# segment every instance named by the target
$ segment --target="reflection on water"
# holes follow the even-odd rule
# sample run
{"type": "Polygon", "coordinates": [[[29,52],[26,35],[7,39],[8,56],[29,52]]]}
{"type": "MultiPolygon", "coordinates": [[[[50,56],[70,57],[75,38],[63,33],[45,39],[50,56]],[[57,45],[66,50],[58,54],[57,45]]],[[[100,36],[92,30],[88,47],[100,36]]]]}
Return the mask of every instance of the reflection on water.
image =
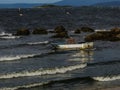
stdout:
{"type": "Polygon", "coordinates": [[[71,55],[71,58],[68,60],[71,61],[82,62],[83,63],[93,60],[94,51],[90,50],[91,51],[79,50],[81,51],[74,53],[76,54],[71,55]]]}

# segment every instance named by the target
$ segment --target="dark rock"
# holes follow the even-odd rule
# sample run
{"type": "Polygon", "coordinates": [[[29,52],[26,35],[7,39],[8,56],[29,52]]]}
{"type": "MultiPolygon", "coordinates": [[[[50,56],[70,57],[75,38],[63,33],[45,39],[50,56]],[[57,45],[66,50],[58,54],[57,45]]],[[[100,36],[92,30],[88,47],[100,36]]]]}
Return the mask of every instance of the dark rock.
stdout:
{"type": "Polygon", "coordinates": [[[21,28],[23,29],[19,29],[16,33],[15,35],[29,35],[30,33],[29,29],[25,28],[21,28]]]}
{"type": "Polygon", "coordinates": [[[85,41],[92,41],[99,40],[112,41],[119,41],[120,40],[119,35],[116,35],[114,31],[100,31],[102,32],[97,32],[86,36],[85,39],[85,41]]]}
{"type": "Polygon", "coordinates": [[[100,31],[102,32],[97,32],[97,34],[102,34],[103,38],[108,38],[116,36],[110,31],[100,31]]]}
{"type": "Polygon", "coordinates": [[[94,32],[94,29],[93,29],[89,27],[82,27],[81,30],[83,32],[94,32]]]}
{"type": "Polygon", "coordinates": [[[52,35],[52,38],[68,38],[68,36],[69,38],[68,33],[63,26],[57,26],[54,30],[55,34],[56,33],[53,37],[52,35]]]}
{"type": "Polygon", "coordinates": [[[76,34],[80,34],[81,32],[81,30],[79,29],[77,29],[73,32],[76,34]]]}
{"type": "Polygon", "coordinates": [[[69,37],[67,32],[62,32],[58,33],[55,35],[51,37],[53,38],[68,38],[69,37]]]}
{"type": "Polygon", "coordinates": [[[55,30],[54,28],[55,33],[65,32],[66,31],[64,27],[65,26],[60,25],[60,26],[55,27],[55,30]]]}
{"type": "Polygon", "coordinates": [[[103,35],[99,33],[94,33],[89,35],[88,35],[85,37],[85,41],[89,42],[90,41],[101,40],[102,37],[103,39],[103,35]]]}
{"type": "Polygon", "coordinates": [[[47,31],[50,33],[55,33],[55,31],[47,31]]]}
{"type": "Polygon", "coordinates": [[[117,34],[116,37],[120,39],[120,34],[117,34]]]}
{"type": "Polygon", "coordinates": [[[112,28],[111,31],[112,34],[120,34],[120,28],[116,27],[117,28],[112,28]]]}
{"type": "Polygon", "coordinates": [[[48,34],[48,31],[44,28],[37,28],[33,30],[32,34],[48,34]]]}

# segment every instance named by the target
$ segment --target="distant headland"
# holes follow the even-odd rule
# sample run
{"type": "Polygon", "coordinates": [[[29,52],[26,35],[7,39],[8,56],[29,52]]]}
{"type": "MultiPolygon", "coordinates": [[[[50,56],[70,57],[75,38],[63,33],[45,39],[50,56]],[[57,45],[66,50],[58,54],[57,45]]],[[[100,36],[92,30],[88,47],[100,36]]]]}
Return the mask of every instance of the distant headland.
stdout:
{"type": "Polygon", "coordinates": [[[36,6],[34,7],[37,8],[50,8],[54,7],[52,8],[57,7],[71,7],[73,6],[67,5],[62,5],[64,6],[60,5],[62,6],[58,5],[50,4],[42,4],[44,5],[36,6]]]}

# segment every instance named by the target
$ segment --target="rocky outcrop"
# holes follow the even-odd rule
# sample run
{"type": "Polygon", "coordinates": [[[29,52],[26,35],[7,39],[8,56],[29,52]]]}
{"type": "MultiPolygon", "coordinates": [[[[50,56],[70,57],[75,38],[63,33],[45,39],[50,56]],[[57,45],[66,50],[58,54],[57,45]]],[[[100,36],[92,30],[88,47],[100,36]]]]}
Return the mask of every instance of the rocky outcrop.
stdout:
{"type": "Polygon", "coordinates": [[[68,38],[69,36],[68,37],[68,32],[66,30],[63,26],[58,26],[54,29],[55,35],[52,36],[52,38],[68,38]]]}
{"type": "Polygon", "coordinates": [[[112,28],[111,31],[112,34],[120,34],[120,28],[116,27],[117,28],[112,28]]]}
{"type": "Polygon", "coordinates": [[[89,27],[82,27],[81,30],[83,32],[94,32],[94,29],[93,29],[89,27]]]}
{"type": "Polygon", "coordinates": [[[104,31],[96,32],[92,34],[88,35],[85,37],[85,41],[91,41],[100,40],[113,41],[119,41],[120,39],[120,29],[118,28],[114,28],[109,31],[104,31]]]}
{"type": "Polygon", "coordinates": [[[65,32],[66,31],[64,26],[60,25],[60,26],[55,27],[54,32],[57,33],[65,32]]]}
{"type": "Polygon", "coordinates": [[[32,34],[48,34],[48,31],[44,28],[37,28],[33,30],[32,34]]]}
{"type": "Polygon", "coordinates": [[[29,29],[25,28],[24,28],[17,30],[18,31],[14,34],[17,35],[19,36],[20,35],[30,35],[30,33],[29,29]]]}

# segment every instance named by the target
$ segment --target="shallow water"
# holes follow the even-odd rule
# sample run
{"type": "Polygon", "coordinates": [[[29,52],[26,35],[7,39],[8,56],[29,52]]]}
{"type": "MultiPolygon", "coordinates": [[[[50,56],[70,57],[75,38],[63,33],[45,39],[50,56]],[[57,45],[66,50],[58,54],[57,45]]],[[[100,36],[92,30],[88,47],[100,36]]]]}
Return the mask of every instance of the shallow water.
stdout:
{"type": "MultiPolygon", "coordinates": [[[[31,90],[64,90],[91,90],[102,89],[119,86],[120,80],[120,55],[119,57],[120,49],[120,42],[98,41],[94,42],[94,44],[95,50],[87,51],[82,50],[78,51],[57,51],[57,52],[51,49],[51,43],[58,43],[65,42],[65,39],[56,39],[50,38],[52,34],[44,35],[34,35],[17,37],[8,32],[14,32],[18,24],[19,26],[26,25],[26,27],[30,27],[32,29],[35,22],[35,27],[37,22],[43,21],[44,18],[47,22],[50,19],[50,20],[54,18],[55,20],[48,24],[45,22],[40,25],[45,25],[50,28],[51,27],[57,24],[53,24],[59,21],[60,19],[61,21],[62,22],[58,22],[63,24],[68,28],[73,28],[74,26],[73,22],[78,22],[76,23],[75,27],[85,23],[88,25],[99,28],[99,27],[103,28],[105,27],[109,28],[115,25],[109,23],[102,26],[103,22],[102,20],[101,22],[101,17],[102,17],[106,18],[107,22],[113,22],[116,26],[114,19],[109,17],[113,17],[112,13],[115,12],[119,11],[119,9],[115,10],[114,8],[109,9],[109,8],[106,9],[102,8],[96,9],[98,10],[95,14],[96,8],[90,8],[90,13],[92,13],[94,12],[93,16],[96,15],[95,22],[93,18],[92,19],[92,26],[88,21],[87,23],[88,19],[91,20],[90,16],[88,15],[89,13],[84,11],[85,10],[89,11],[89,9],[87,8],[72,8],[70,9],[60,9],[60,11],[57,9],[39,9],[41,10],[35,9],[25,9],[24,12],[27,11],[26,12],[25,16],[21,19],[17,16],[16,9],[12,11],[10,10],[1,10],[1,15],[3,15],[1,19],[1,20],[5,21],[1,24],[0,45],[0,51],[1,49],[0,56],[0,89],[3,90],[11,90],[18,89],[22,90],[26,89],[31,90]],[[73,16],[66,16],[68,15],[62,16],[62,14],[66,11],[64,10],[68,10],[75,14],[71,15],[73,16]],[[45,13],[45,16],[47,12],[51,16],[47,16],[46,20],[44,16],[40,21],[39,19],[42,13],[43,17],[45,13]],[[103,14],[104,10],[108,12],[108,11],[112,10],[109,14],[105,13],[101,16],[99,18],[99,15],[103,14]],[[53,16],[58,10],[60,15],[60,16],[53,17],[53,16]],[[37,16],[35,17],[33,16],[30,20],[30,15],[34,12],[38,12],[34,14],[37,16]],[[12,20],[9,18],[13,18],[12,24],[10,24],[9,20],[12,20]],[[77,19],[75,17],[80,15],[81,14],[83,15],[77,19]],[[11,27],[11,25],[14,25],[13,23],[15,23],[15,27],[11,27]],[[13,13],[16,13],[16,16],[13,16],[13,13]],[[45,11],[50,10],[50,13],[45,11]],[[68,24],[69,21],[73,23],[68,24]],[[69,19],[68,21],[64,20],[65,19],[69,19]],[[40,16],[36,14],[40,13],[40,16]],[[79,20],[83,20],[79,22],[78,23],[79,20]],[[6,23],[8,25],[5,27],[6,23]],[[6,33],[3,31],[6,30],[6,33]],[[48,18],[48,17],[52,17],[52,18],[48,18]],[[25,21],[29,21],[29,23],[27,22],[25,21]],[[20,23],[16,24],[16,22],[20,23]],[[101,10],[101,12],[98,11],[101,10]]],[[[77,35],[73,34],[73,32],[69,31],[70,35],[75,38],[78,42],[83,41],[83,37],[87,34],[83,33],[79,35],[77,35]]],[[[119,17],[119,13],[114,15],[118,15],[119,17]]]]}
{"type": "MultiPolygon", "coordinates": [[[[80,88],[84,90],[91,90],[99,88],[105,88],[111,86],[118,86],[120,75],[119,77],[120,72],[119,67],[120,69],[120,61],[119,53],[120,53],[119,49],[120,47],[118,46],[120,42],[110,42],[102,41],[98,42],[98,41],[94,42],[94,47],[96,48],[95,50],[87,51],[82,50],[78,51],[57,51],[57,52],[51,49],[50,43],[55,42],[64,42],[64,39],[51,39],[50,34],[48,35],[39,35],[35,36],[33,35],[27,36],[23,36],[19,38],[11,39],[5,39],[0,41],[1,50],[0,55],[0,89],[33,89],[37,90],[41,89],[48,90],[48,89],[55,90],[63,89],[74,90],[79,90],[80,88]],[[98,82],[101,81],[103,82],[98,82]],[[72,87],[70,86],[73,85],[72,87]]],[[[74,35],[75,38],[78,38],[79,35],[74,35]]]]}

